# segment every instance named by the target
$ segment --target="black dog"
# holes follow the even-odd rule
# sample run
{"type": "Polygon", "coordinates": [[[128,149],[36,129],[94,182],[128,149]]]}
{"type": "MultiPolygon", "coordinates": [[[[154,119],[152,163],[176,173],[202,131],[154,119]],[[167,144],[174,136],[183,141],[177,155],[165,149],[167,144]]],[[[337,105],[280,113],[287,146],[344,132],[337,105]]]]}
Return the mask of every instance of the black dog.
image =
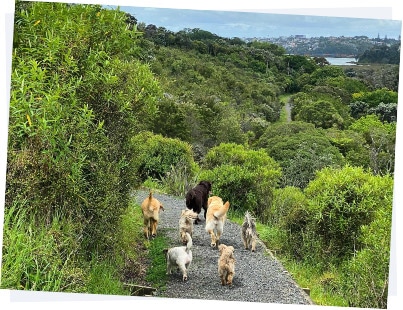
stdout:
{"type": "MultiPolygon", "coordinates": [[[[192,189],[187,192],[186,197],[186,206],[187,208],[192,210],[198,214],[200,213],[202,208],[204,209],[204,217],[206,218],[207,207],[207,203],[209,195],[211,191],[212,184],[208,181],[201,181],[199,184],[192,189]]],[[[196,224],[200,221],[199,217],[197,217],[194,223],[196,224]]]]}

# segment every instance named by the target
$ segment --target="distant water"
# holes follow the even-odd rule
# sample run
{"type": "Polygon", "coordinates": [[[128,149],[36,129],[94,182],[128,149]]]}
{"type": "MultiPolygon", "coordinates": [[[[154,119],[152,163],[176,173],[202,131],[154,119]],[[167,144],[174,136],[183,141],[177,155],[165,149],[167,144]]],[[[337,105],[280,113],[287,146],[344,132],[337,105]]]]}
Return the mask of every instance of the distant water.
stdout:
{"type": "Polygon", "coordinates": [[[326,57],[326,60],[332,65],[353,65],[357,64],[354,62],[356,62],[355,58],[340,58],[330,57],[326,57]]]}

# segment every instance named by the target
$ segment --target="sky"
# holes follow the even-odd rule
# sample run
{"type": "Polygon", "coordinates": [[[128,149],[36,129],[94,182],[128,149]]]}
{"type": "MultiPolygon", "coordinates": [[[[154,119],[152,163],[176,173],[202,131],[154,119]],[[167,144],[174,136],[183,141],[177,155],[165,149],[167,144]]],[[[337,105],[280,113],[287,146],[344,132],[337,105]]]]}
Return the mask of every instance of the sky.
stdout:
{"type": "Polygon", "coordinates": [[[337,17],[307,15],[279,14],[256,12],[240,12],[216,10],[201,10],[183,9],[128,6],[120,6],[121,10],[129,13],[137,18],[138,22],[143,22],[146,24],[153,24],[159,27],[164,27],[169,30],[176,32],[188,28],[192,29],[197,28],[208,31],[222,37],[237,37],[241,38],[262,37],[275,37],[297,35],[305,35],[306,37],[337,36],[353,37],[362,35],[371,38],[376,38],[377,36],[398,39],[401,32],[402,23],[398,20],[367,18],[337,17]]]}
{"type": "MultiPolygon", "coordinates": [[[[384,36],[397,38],[401,31],[401,25],[403,18],[403,10],[399,0],[342,0],[334,1],[312,0],[283,0],[279,1],[259,0],[233,0],[229,1],[209,0],[196,1],[150,0],[93,0],[59,1],[47,0],[51,2],[72,2],[77,3],[161,8],[200,11],[185,14],[181,11],[174,11],[180,15],[160,13],[165,10],[153,10],[154,15],[150,15],[151,10],[136,11],[135,15],[138,20],[175,31],[187,28],[198,28],[209,31],[218,35],[231,37],[268,36],[274,37],[301,34],[308,36],[328,35],[341,36],[365,35],[369,37],[384,36]],[[266,14],[260,13],[276,13],[276,16],[266,14]],[[221,11],[228,11],[224,15],[221,11]]],[[[199,309],[224,307],[245,308],[242,303],[222,303],[218,301],[183,300],[178,299],[173,302],[165,299],[143,298],[127,298],[123,297],[85,294],[66,294],[42,292],[14,291],[0,289],[0,306],[6,309],[71,309],[87,309],[89,305],[93,307],[113,308],[120,307],[127,309],[157,308],[162,309],[173,307],[181,309],[199,309]]],[[[4,203],[9,105],[14,6],[15,0],[1,0],[0,5],[0,45],[1,49],[0,68],[4,69],[0,77],[0,164],[0,248],[0,255],[2,248],[4,203]]],[[[388,310],[400,309],[403,298],[403,285],[397,286],[397,278],[402,279],[402,268],[397,269],[397,256],[401,257],[402,244],[401,240],[403,225],[395,225],[403,221],[401,210],[395,206],[403,205],[403,196],[396,193],[394,198],[391,251],[391,270],[389,282],[388,310]]],[[[403,185],[403,126],[397,125],[395,174],[394,178],[396,188],[401,189],[403,185]]],[[[272,304],[269,308],[299,310],[304,308],[296,305],[280,305],[272,304]]],[[[253,303],[253,310],[267,310],[267,304],[253,303]]],[[[398,125],[402,120],[402,116],[399,108],[398,113],[398,125]]],[[[314,306],[319,310],[328,310],[328,307],[314,306]]],[[[399,107],[403,98],[399,93],[399,107]]],[[[401,79],[399,90],[403,84],[401,79]]]]}

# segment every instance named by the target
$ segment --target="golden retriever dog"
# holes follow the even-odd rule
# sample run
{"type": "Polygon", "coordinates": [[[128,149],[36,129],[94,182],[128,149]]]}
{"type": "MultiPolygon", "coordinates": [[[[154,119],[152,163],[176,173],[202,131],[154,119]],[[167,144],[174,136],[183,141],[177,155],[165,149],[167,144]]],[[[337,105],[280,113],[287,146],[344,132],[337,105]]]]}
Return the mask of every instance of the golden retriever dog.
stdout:
{"type": "Polygon", "coordinates": [[[191,249],[192,245],[192,239],[189,233],[185,233],[186,238],[187,242],[186,246],[181,246],[173,247],[169,249],[164,249],[163,252],[165,255],[167,263],[167,275],[172,274],[172,270],[176,267],[181,271],[183,277],[183,281],[187,281],[188,277],[187,273],[189,268],[192,261],[192,253],[191,249]]]}
{"type": "Polygon", "coordinates": [[[206,232],[210,234],[211,240],[211,247],[216,247],[223,232],[224,225],[226,217],[230,204],[228,200],[224,205],[222,198],[216,196],[212,196],[208,198],[208,206],[206,216],[206,224],[205,228],[206,232]]]}
{"type": "Polygon", "coordinates": [[[233,279],[235,275],[235,264],[236,260],[234,256],[234,247],[232,246],[228,246],[224,244],[219,244],[218,248],[220,255],[218,261],[218,272],[221,282],[222,285],[232,285],[233,279]]]}
{"type": "Polygon", "coordinates": [[[186,233],[189,233],[192,238],[193,238],[193,225],[198,216],[198,214],[192,210],[188,209],[186,209],[181,211],[181,215],[179,221],[179,232],[180,238],[183,244],[187,244],[187,240],[186,233]]]}
{"type": "Polygon", "coordinates": [[[252,252],[255,252],[256,248],[256,242],[258,235],[256,229],[256,225],[255,220],[248,211],[246,211],[244,216],[244,220],[242,225],[241,228],[241,234],[244,247],[247,250],[251,249],[252,252]]]}
{"type": "Polygon", "coordinates": [[[148,197],[144,199],[141,205],[142,212],[144,221],[144,234],[147,239],[149,239],[151,234],[152,239],[156,236],[158,221],[159,223],[159,216],[160,210],[164,210],[163,206],[157,199],[153,197],[151,190],[148,197]]]}

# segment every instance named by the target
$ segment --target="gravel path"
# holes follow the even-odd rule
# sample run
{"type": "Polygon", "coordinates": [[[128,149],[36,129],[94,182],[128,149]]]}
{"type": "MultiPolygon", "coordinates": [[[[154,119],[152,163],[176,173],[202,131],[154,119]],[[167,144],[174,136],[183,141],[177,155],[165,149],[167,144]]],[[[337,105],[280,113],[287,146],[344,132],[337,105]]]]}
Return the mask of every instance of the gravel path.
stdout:
{"type": "MultiPolygon", "coordinates": [[[[194,227],[192,252],[193,260],[188,272],[188,282],[183,282],[180,272],[173,273],[170,277],[165,291],[157,292],[157,296],[169,298],[215,300],[270,303],[295,304],[306,305],[313,304],[308,295],[299,287],[280,263],[273,258],[260,240],[256,247],[256,253],[244,249],[242,244],[240,226],[227,219],[221,239],[221,243],[235,247],[234,255],[236,259],[235,274],[232,286],[222,286],[217,271],[219,251],[210,247],[210,238],[204,228],[205,223],[203,213],[198,216],[204,220],[194,227]]],[[[170,241],[170,246],[180,246],[178,222],[181,210],[186,208],[184,199],[158,193],[154,193],[154,197],[158,199],[163,204],[165,211],[160,212],[160,222],[156,234],[167,236],[170,241]]],[[[148,191],[137,191],[135,195],[139,204],[148,195],[148,191]]]]}

